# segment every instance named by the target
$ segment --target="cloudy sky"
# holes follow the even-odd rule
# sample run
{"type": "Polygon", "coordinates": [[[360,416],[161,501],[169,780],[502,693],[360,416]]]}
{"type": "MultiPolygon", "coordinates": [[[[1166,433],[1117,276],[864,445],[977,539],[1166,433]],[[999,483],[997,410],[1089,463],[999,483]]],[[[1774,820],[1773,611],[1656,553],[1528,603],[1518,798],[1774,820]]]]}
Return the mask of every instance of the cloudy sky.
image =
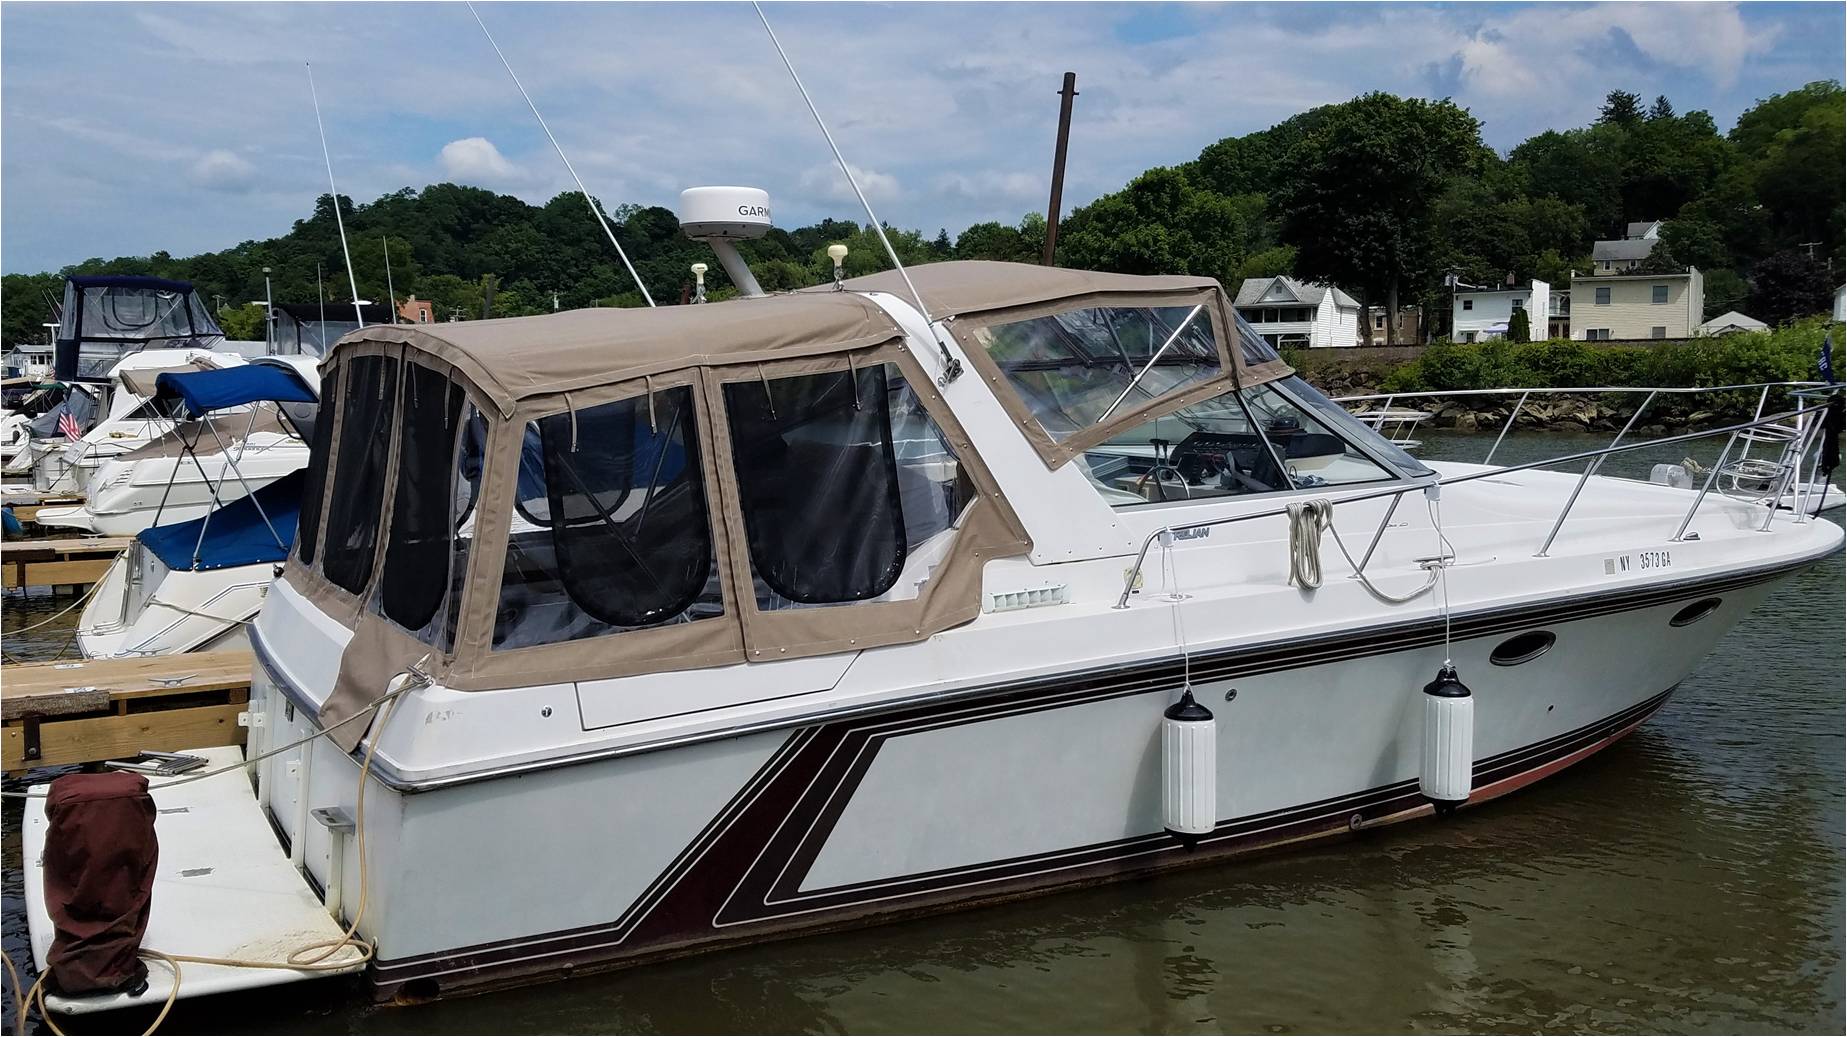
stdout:
{"type": "MultiPolygon", "coordinates": [[[[1537,130],[1587,123],[1607,90],[1618,87],[1711,111],[1723,130],[1757,98],[1843,73],[1842,4],[772,4],[767,11],[883,219],[929,232],[1043,209],[1061,73],[1079,73],[1066,205],[1083,204],[1149,166],[1189,160],[1213,140],[1262,128],[1303,109],[1374,89],[1457,100],[1484,121],[1486,141],[1504,151],[1537,130]]],[[[340,189],[359,199],[448,179],[544,200],[570,183],[463,4],[10,4],[0,11],[0,269],[35,272],[96,255],[200,252],[285,232],[327,188],[303,62],[313,62],[340,189]]],[[[769,189],[779,224],[795,227],[824,215],[858,216],[847,188],[748,5],[480,3],[479,8],[592,191],[607,201],[671,205],[684,186],[739,182],[769,189]]]]}

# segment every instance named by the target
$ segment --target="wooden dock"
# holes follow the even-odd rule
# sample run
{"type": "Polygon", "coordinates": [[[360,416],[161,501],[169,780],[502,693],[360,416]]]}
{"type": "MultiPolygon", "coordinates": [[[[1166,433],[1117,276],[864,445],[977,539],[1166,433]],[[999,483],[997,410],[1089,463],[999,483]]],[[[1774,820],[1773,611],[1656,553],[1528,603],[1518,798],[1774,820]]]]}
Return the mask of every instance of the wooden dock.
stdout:
{"type": "Polygon", "coordinates": [[[9,540],[0,545],[0,571],[4,575],[3,586],[8,589],[35,586],[84,586],[100,581],[118,554],[132,542],[132,537],[95,537],[91,538],[9,540]]]}
{"type": "Polygon", "coordinates": [[[84,504],[86,499],[83,494],[66,491],[43,491],[8,483],[0,494],[0,503],[12,509],[17,519],[22,523],[35,523],[40,509],[73,507],[84,504]]]}
{"type": "Polygon", "coordinates": [[[243,744],[246,730],[237,719],[247,708],[254,659],[246,649],[137,658],[13,664],[0,667],[0,769],[13,773],[35,767],[98,762],[127,757],[143,750],[166,751],[243,744]]]}

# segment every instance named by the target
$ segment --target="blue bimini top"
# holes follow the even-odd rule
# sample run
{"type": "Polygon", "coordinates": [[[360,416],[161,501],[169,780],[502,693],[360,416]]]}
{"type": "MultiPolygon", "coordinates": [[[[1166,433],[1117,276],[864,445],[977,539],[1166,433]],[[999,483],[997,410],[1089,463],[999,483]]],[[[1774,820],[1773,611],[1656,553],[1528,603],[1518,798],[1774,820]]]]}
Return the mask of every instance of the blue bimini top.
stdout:
{"type": "Polygon", "coordinates": [[[136,538],[172,571],[206,571],[253,564],[281,562],[287,557],[295,537],[306,470],[298,470],[258,489],[254,494],[234,500],[197,519],[144,529],[136,538]]]}
{"type": "Polygon", "coordinates": [[[265,401],[304,403],[317,403],[317,396],[295,371],[281,366],[266,364],[249,364],[226,368],[188,372],[169,372],[160,374],[156,381],[156,398],[165,400],[178,399],[182,401],[190,418],[210,412],[265,401]]]}

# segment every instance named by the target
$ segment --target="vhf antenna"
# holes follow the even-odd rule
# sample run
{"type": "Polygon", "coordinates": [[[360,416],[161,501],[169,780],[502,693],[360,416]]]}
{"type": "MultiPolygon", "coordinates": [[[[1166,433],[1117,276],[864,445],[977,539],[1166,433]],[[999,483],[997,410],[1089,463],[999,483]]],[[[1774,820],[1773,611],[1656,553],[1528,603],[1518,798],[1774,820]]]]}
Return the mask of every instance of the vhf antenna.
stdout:
{"type": "Polygon", "coordinates": [[[344,229],[338,192],[335,184],[332,166],[314,82],[311,63],[306,63],[317,124],[328,174],[333,207],[348,274],[357,323],[360,328],[365,327],[361,303],[351,258],[344,229]]]}
{"type": "Polygon", "coordinates": [[[472,3],[468,2],[468,8],[554,148],[578,187],[596,222],[600,225],[650,307],[656,304],[615,235],[557,140],[472,3]]]}
{"type": "MultiPolygon", "coordinates": [[[[759,2],[752,0],[752,4],[770,39],[827,142],[848,182],[868,216],[874,230],[897,271],[909,290],[919,312],[936,337],[938,332],[921,295],[911,280],[860,186],[768,21],[759,2]]],[[[936,339],[943,365],[938,384],[947,385],[962,374],[961,365],[939,338],[936,339]]]]}

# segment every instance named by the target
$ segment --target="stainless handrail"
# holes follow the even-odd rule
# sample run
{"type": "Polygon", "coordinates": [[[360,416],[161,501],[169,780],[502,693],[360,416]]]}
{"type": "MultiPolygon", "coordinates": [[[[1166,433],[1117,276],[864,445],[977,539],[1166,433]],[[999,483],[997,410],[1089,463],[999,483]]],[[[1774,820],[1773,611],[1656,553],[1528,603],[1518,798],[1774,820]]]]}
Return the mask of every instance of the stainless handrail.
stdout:
{"type": "MultiPolygon", "coordinates": [[[[1719,386],[1590,387],[1504,388],[1381,393],[1336,397],[1331,402],[1344,404],[1365,402],[1386,398],[1386,406],[1400,398],[1432,398],[1462,396],[1496,396],[1520,393],[1520,398],[1503,423],[1500,432],[1481,463],[1490,463],[1532,394],[1555,395],[1621,394],[1648,393],[1647,397],[1629,420],[1632,425],[1635,417],[1656,395],[1664,393],[1677,395],[1760,389],[1760,397],[1754,419],[1761,416],[1771,387],[1784,387],[1798,390],[1818,386],[1825,387],[1825,383],[1809,381],[1747,383],[1719,386]]],[[[1748,443],[1741,456],[1748,456],[1748,443]]]]}
{"type": "MultiPolygon", "coordinates": [[[[1535,557],[1545,557],[1575,503],[1589,479],[1601,466],[1604,457],[1600,456],[1587,464],[1585,471],[1569,496],[1552,528],[1541,545],[1535,557]]],[[[1623,427],[1611,441],[1611,447],[1616,446],[1633,425],[1656,395],[1651,392],[1631,415],[1623,427]]]]}
{"type": "Polygon", "coordinates": [[[1814,381],[1777,381],[1779,382],[1745,383],[1717,386],[1585,386],[1563,387],[1500,387],[1484,389],[1435,390],[1407,392],[1360,394],[1330,398],[1333,403],[1361,402],[1389,397],[1405,399],[1462,396],[1524,394],[1656,393],[1683,394],[1758,389],[1769,387],[1825,387],[1825,383],[1814,381]]]}
{"type": "Polygon", "coordinates": [[[1484,459],[1482,463],[1491,463],[1493,457],[1509,432],[1515,424],[1518,416],[1530,396],[1531,390],[1524,390],[1497,437],[1484,459]]]}
{"type": "MultiPolygon", "coordinates": [[[[1537,461],[1505,466],[1443,478],[1414,480],[1410,484],[1328,499],[1334,504],[1350,504],[1456,484],[1582,460],[1598,459],[1609,455],[1697,440],[1723,434],[1735,435],[1743,430],[1825,411],[1825,405],[1782,412],[1750,422],[1657,439],[1604,447],[1537,461]]],[[[1150,533],[1143,541],[1132,567],[1125,572],[1124,586],[1114,609],[1126,609],[1140,576],[1148,551],[1163,534],[1171,534],[1176,527],[1169,524],[1150,533]]],[[[1185,523],[1177,528],[1184,529],[1208,528],[1285,515],[1289,509],[1285,506],[1246,514],[1185,523]]],[[[1774,518],[1775,503],[1773,499],[1769,506],[1774,518]]],[[[1703,496],[1695,500],[1695,509],[1703,496]]]]}

